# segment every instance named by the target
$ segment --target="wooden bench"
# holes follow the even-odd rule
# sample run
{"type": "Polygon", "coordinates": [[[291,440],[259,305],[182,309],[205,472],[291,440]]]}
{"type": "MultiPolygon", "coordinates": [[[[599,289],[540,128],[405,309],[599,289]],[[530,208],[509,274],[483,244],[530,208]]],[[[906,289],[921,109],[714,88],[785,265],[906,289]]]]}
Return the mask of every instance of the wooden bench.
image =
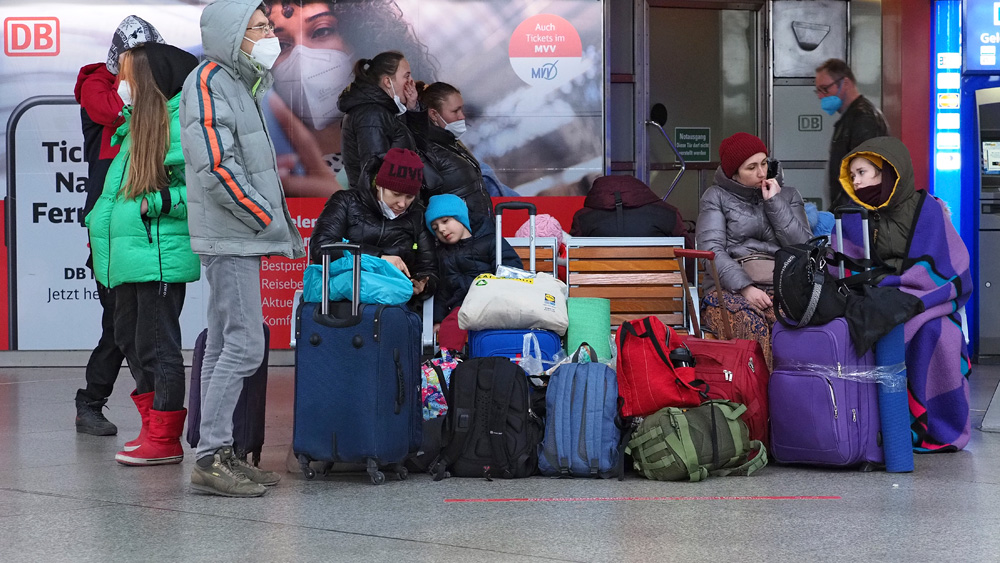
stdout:
{"type": "Polygon", "coordinates": [[[567,242],[567,274],[569,297],[592,297],[609,299],[611,303],[611,324],[613,329],[625,322],[652,315],[658,317],[665,325],[685,329],[689,326],[688,307],[681,276],[682,261],[675,257],[674,250],[685,246],[683,237],[638,237],[632,238],[574,237],[567,242]]]}

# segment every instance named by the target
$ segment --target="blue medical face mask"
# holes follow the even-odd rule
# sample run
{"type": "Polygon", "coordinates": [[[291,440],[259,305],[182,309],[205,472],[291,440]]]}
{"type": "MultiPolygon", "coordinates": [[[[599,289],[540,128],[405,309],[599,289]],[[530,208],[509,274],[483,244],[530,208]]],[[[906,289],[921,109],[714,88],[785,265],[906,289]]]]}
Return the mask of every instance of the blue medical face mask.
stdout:
{"type": "MultiPolygon", "coordinates": [[[[821,104],[821,109],[831,116],[841,109],[843,101],[839,96],[842,89],[843,77],[835,82],[837,86],[837,90],[836,94],[827,95],[820,100],[821,104]]],[[[832,84],[826,87],[832,86],[832,84]]]]}
{"type": "Polygon", "coordinates": [[[838,112],[844,102],[836,95],[831,95],[821,99],[821,109],[831,116],[838,112]]]}

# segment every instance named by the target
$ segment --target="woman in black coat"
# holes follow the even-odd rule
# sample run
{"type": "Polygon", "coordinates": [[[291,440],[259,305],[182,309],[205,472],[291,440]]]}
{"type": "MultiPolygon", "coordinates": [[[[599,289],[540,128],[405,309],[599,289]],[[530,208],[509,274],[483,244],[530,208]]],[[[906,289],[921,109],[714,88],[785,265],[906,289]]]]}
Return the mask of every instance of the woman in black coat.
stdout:
{"type": "Polygon", "coordinates": [[[459,139],[466,130],[463,97],[458,89],[446,83],[437,82],[423,88],[419,95],[420,103],[427,109],[427,121],[426,134],[417,137],[417,143],[425,163],[425,179],[426,187],[422,193],[425,203],[432,196],[442,194],[453,194],[463,199],[467,205],[473,229],[477,229],[484,219],[491,223],[493,219],[492,202],[487,191],[478,160],[459,139]]]}
{"type": "Polygon", "coordinates": [[[362,167],[371,157],[385,154],[392,148],[403,148],[412,150],[416,148],[414,138],[402,116],[410,109],[416,109],[418,103],[415,86],[410,74],[410,66],[401,52],[387,51],[377,55],[372,59],[358,59],[353,68],[354,80],[341,94],[338,100],[338,108],[343,113],[341,150],[344,167],[351,188],[365,187],[359,183],[362,167]]]}
{"type": "Polygon", "coordinates": [[[390,262],[414,281],[414,295],[430,296],[434,293],[437,283],[433,236],[424,226],[423,204],[416,202],[422,183],[423,165],[417,154],[410,150],[394,148],[387,153],[384,160],[374,156],[362,170],[358,189],[338,191],[330,197],[315,224],[310,241],[310,258],[313,264],[322,261],[321,246],[347,241],[362,245],[362,252],[380,257],[390,262]]]}

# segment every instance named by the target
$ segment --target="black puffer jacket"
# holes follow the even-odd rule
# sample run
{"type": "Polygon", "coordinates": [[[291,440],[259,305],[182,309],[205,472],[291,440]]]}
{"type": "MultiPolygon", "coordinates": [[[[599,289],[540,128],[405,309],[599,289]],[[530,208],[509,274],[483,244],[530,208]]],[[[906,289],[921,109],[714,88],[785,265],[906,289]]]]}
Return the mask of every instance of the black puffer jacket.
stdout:
{"type": "Polygon", "coordinates": [[[492,203],[485,186],[478,160],[452,133],[436,125],[430,125],[425,136],[417,140],[425,165],[425,187],[423,195],[425,203],[432,196],[442,194],[452,194],[462,198],[468,206],[471,222],[474,229],[486,218],[490,224],[493,220],[492,203]]]}
{"type": "Polygon", "coordinates": [[[310,241],[310,258],[313,263],[321,263],[319,250],[323,245],[342,242],[344,238],[351,242],[361,244],[363,253],[380,256],[385,255],[395,255],[401,257],[409,270],[411,279],[429,278],[429,283],[423,295],[432,295],[437,285],[434,248],[434,238],[424,225],[424,207],[419,200],[415,201],[407,212],[393,220],[386,219],[378,206],[371,179],[381,165],[381,159],[376,157],[369,160],[361,173],[360,183],[367,188],[338,191],[330,197],[314,226],[310,241]]]}
{"type": "MultiPolygon", "coordinates": [[[[434,320],[439,323],[456,307],[460,307],[476,276],[485,273],[494,273],[497,267],[495,258],[496,250],[495,225],[488,221],[483,221],[471,238],[461,240],[455,244],[439,244],[437,248],[438,269],[440,280],[434,303],[434,320]]],[[[523,268],[522,262],[512,247],[504,240],[502,244],[502,263],[508,267],[523,268]]]]}
{"type": "Polygon", "coordinates": [[[349,184],[353,189],[363,184],[358,184],[361,166],[372,157],[386,154],[390,148],[416,149],[415,141],[402,116],[397,116],[397,108],[392,98],[377,86],[365,83],[354,82],[342,91],[338,100],[338,107],[345,115],[342,125],[342,157],[349,184]]]}

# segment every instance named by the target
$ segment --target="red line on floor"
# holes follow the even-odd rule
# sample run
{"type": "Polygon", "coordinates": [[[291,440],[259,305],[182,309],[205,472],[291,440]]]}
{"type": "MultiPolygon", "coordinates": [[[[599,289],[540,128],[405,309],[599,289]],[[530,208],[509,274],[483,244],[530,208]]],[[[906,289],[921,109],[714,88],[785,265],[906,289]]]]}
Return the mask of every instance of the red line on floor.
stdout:
{"type": "Polygon", "coordinates": [[[498,503],[521,502],[581,502],[604,501],[673,501],[696,500],[841,500],[841,496],[678,496],[676,497],[600,497],[536,498],[506,498],[484,499],[444,499],[445,503],[482,503],[489,502],[498,503]]]}

